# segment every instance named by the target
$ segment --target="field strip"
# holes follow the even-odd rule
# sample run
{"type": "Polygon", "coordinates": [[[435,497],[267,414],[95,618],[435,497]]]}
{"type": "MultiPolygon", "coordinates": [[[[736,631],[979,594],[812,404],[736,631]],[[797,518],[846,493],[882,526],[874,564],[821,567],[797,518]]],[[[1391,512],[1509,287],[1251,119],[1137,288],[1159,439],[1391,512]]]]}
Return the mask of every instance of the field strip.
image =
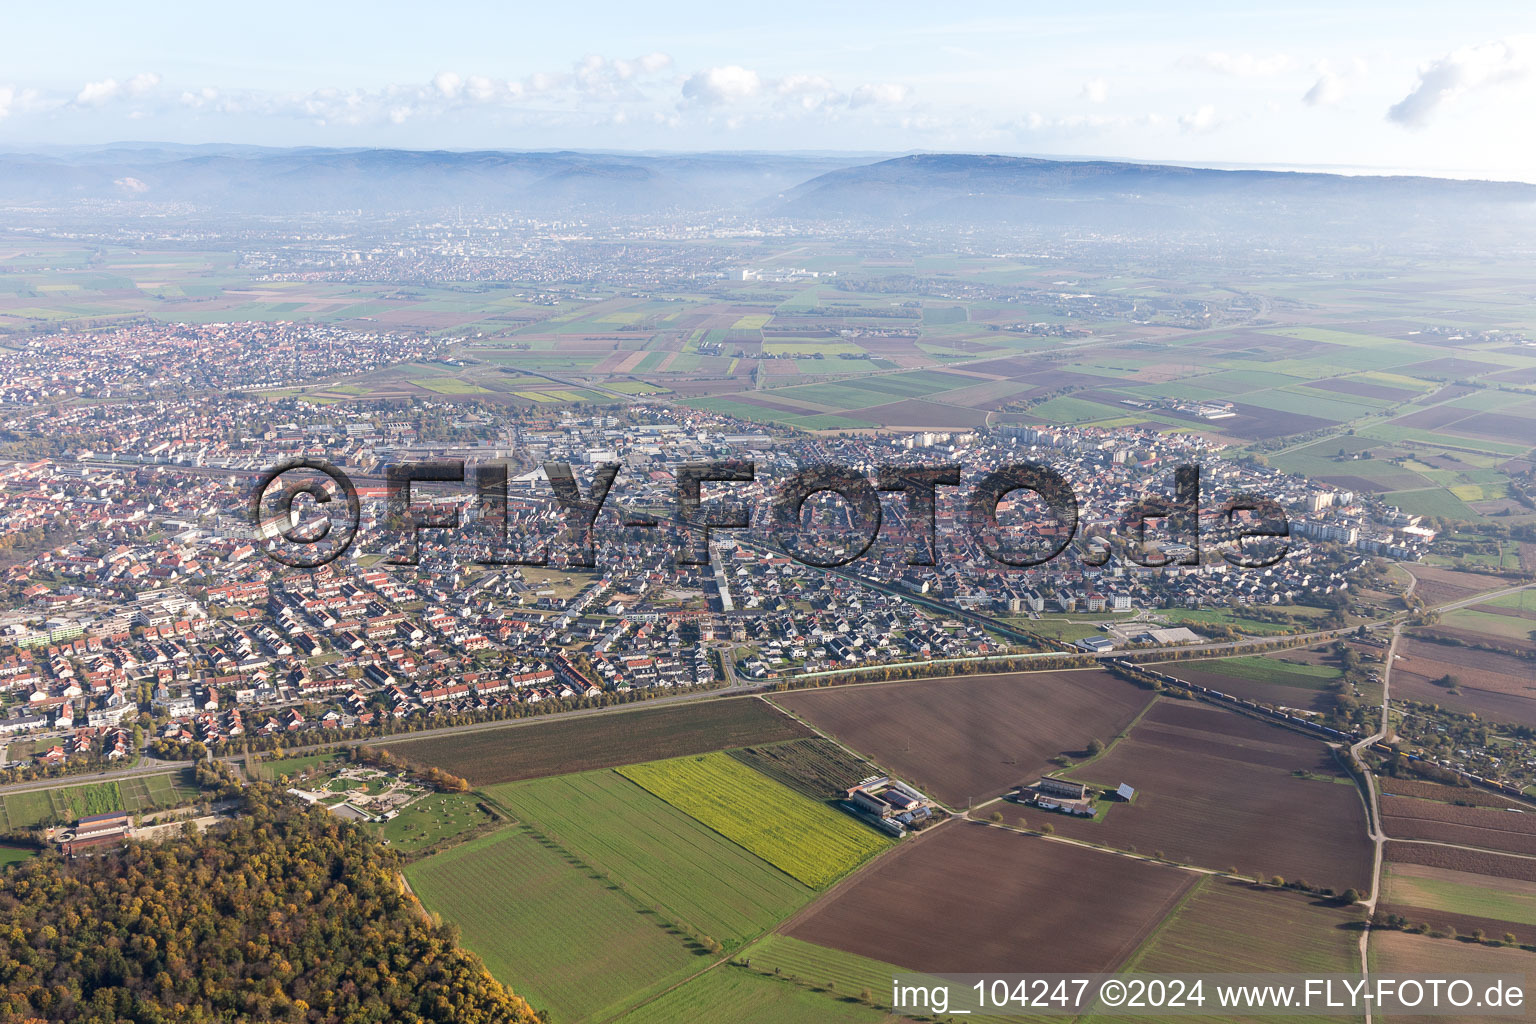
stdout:
{"type": "Polygon", "coordinates": [[[1203,876],[1219,876],[1258,882],[1262,880],[1218,869],[1208,868],[1193,864],[1161,859],[1153,856],[1102,846],[1082,839],[1055,834],[1048,834],[1028,828],[1021,828],[1008,824],[960,816],[959,820],[963,820],[1048,841],[1066,844],[1097,852],[1111,854],[1142,862],[1177,868],[1203,876]]]}
{"type": "Polygon", "coordinates": [[[1461,844],[1435,840],[1398,838],[1386,836],[1387,840],[1398,843],[1435,846],[1505,857],[1528,860],[1536,860],[1536,855],[1513,852],[1505,850],[1493,850],[1467,844],[1461,844]]]}
{"type": "MultiPolygon", "coordinates": [[[[769,934],[783,934],[790,927],[823,903],[829,901],[876,865],[888,862],[892,857],[937,833],[958,818],[951,818],[925,829],[891,845],[888,851],[874,856],[821,892],[815,898],[778,924],[769,934]]],[[[751,946],[762,940],[763,936],[738,951],[738,955],[749,950],[751,946]]]]}
{"type": "Polygon", "coordinates": [[[1201,878],[1188,888],[1177,902],[1147,934],[1136,948],[1113,972],[1117,974],[1132,973],[1137,965],[1152,949],[1158,938],[1174,923],[1186,906],[1208,883],[1208,878],[1201,878]]]}

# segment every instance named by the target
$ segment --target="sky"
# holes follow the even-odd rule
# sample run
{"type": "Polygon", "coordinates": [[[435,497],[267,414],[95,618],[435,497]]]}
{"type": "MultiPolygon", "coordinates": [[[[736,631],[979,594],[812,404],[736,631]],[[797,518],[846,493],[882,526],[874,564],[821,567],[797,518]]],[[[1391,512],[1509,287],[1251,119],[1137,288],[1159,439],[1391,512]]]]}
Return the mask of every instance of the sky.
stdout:
{"type": "Polygon", "coordinates": [[[1458,2],[1121,3],[881,3],[460,3],[449,5],[339,0],[224,5],[166,0],[146,6],[81,0],[69,5],[10,4],[0,20],[0,147],[21,149],[128,141],[464,149],[595,149],[645,151],[948,151],[1150,160],[1216,166],[1304,167],[1536,180],[1536,2],[1458,2]]]}

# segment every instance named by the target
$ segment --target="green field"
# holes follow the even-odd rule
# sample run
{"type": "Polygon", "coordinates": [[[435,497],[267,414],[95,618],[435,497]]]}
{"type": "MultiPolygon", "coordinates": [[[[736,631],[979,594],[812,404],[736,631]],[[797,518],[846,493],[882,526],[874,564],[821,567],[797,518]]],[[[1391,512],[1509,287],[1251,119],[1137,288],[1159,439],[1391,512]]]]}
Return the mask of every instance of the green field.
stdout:
{"type": "Polygon", "coordinates": [[[776,972],[778,976],[801,984],[855,994],[866,988],[877,994],[889,991],[893,975],[902,972],[904,968],[774,933],[753,945],[744,955],[754,971],[776,972]]]}
{"type": "Polygon", "coordinates": [[[409,382],[423,388],[436,393],[453,395],[462,394],[491,394],[490,390],[477,384],[450,377],[438,377],[436,378],[419,379],[409,382]]]}
{"type": "Polygon", "coordinates": [[[1482,612],[1468,608],[1453,611],[1443,616],[1441,621],[1444,626],[1512,639],[1529,641],[1536,638],[1536,619],[1482,612]]]}
{"type": "Polygon", "coordinates": [[[810,799],[758,773],[723,752],[622,767],[618,771],[662,799],[809,886],[821,888],[890,845],[888,839],[856,819],[810,799]]]}
{"type": "MultiPolygon", "coordinates": [[[[1120,973],[1163,974],[1295,972],[1313,974],[1359,974],[1358,911],[1328,907],[1297,893],[1258,888],[1213,876],[1201,880],[1120,968],[1120,973]]],[[[1086,1024],[1161,1020],[1165,1017],[1097,1014],[1078,1018],[1086,1024]]],[[[1285,1016],[1286,1021],[1338,1021],[1344,1018],[1318,1015],[1310,1017],[1285,1016]]],[[[1270,1018],[1224,1015],[1221,1021],[1260,1021],[1270,1018]]]]}
{"type": "Polygon", "coordinates": [[[293,778],[311,769],[323,766],[338,760],[342,756],[334,752],[324,753],[261,761],[258,768],[261,778],[268,781],[275,781],[281,776],[286,775],[293,778]]]}
{"type": "Polygon", "coordinates": [[[1216,659],[1200,663],[1202,670],[1216,672],[1233,677],[1312,690],[1322,690],[1331,682],[1342,678],[1342,672],[1332,666],[1289,663],[1272,657],[1250,656],[1246,657],[1216,659]]]}
{"type": "Polygon", "coordinates": [[[885,1013],[832,993],[821,994],[781,979],[775,979],[742,967],[721,965],[620,1018],[618,1024],[677,1024],[681,1022],[706,1022],[710,1024],[802,1024],[813,1021],[823,1024],[854,1024],[887,1020],[885,1013]]]}
{"type": "Polygon", "coordinates": [[[662,916],[697,938],[712,937],[729,950],[772,927],[812,897],[812,890],[614,771],[601,771],[489,787],[488,795],[538,834],[646,906],[656,908],[662,916]]]}
{"type": "Polygon", "coordinates": [[[1536,885],[1468,873],[1389,863],[1383,867],[1383,900],[1390,904],[1487,918],[1521,924],[1536,925],[1536,885]]]}
{"type": "Polygon", "coordinates": [[[491,974],[561,1023],[606,1019],[708,966],[707,952],[689,946],[683,937],[650,907],[638,903],[594,872],[577,869],[564,852],[522,827],[512,827],[476,839],[406,866],[406,879],[427,908],[460,927],[462,944],[483,958],[491,974]]]}
{"type": "MultiPolygon", "coordinates": [[[[1172,608],[1161,613],[1174,625],[1188,625],[1197,629],[1202,624],[1216,624],[1227,625],[1244,632],[1257,635],[1274,635],[1286,633],[1295,628],[1284,624],[1265,622],[1245,617],[1238,612],[1220,608],[1186,609],[1172,608]]],[[[1286,609],[1293,612],[1299,609],[1286,609]]]]}
{"type": "Polygon", "coordinates": [[[34,849],[0,844],[0,869],[29,860],[39,852],[34,849]]]}
{"type": "MultiPolygon", "coordinates": [[[[773,933],[743,953],[753,971],[760,971],[802,986],[855,997],[867,989],[877,1004],[886,1005],[894,975],[911,972],[905,968],[773,933]]],[[[978,1024],[1021,1024],[1046,1018],[1011,1015],[1007,1017],[970,1014],[956,1019],[978,1024]]]]}
{"type": "Polygon", "coordinates": [[[765,353],[772,355],[811,356],[818,354],[828,357],[843,355],[862,355],[864,350],[855,344],[829,339],[825,341],[765,341],[762,347],[765,353]]]}

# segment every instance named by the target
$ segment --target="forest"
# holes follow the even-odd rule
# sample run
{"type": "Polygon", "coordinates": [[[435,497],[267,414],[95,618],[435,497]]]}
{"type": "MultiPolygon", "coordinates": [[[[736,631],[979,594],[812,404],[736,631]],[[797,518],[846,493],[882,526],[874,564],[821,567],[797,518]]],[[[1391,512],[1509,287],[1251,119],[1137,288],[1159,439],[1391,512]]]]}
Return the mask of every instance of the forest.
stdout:
{"type": "Polygon", "coordinates": [[[38,857],[7,872],[0,905],[0,1020],[154,1024],[165,1022],[309,1022],[417,1024],[532,1024],[543,1017],[489,975],[477,957],[458,947],[456,929],[431,919],[405,888],[395,854],[357,827],[317,809],[289,802],[268,784],[246,790],[246,813],[223,828],[155,843],[131,843],[121,852],[69,862],[55,856],[38,857]]]}

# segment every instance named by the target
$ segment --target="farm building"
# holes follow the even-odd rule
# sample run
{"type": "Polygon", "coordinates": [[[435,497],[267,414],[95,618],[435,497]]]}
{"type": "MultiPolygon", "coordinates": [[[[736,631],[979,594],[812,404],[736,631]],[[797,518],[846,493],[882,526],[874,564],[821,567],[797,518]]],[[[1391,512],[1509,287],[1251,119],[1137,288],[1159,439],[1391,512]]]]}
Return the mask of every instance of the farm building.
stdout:
{"type": "Polygon", "coordinates": [[[1033,786],[1021,788],[1013,798],[1043,809],[1083,817],[1093,817],[1096,812],[1087,785],[1043,776],[1033,786]]]}
{"type": "Polygon", "coordinates": [[[872,777],[847,790],[848,803],[861,816],[872,819],[883,830],[899,836],[908,828],[916,828],[932,817],[934,804],[924,794],[900,782],[884,777],[872,777]]]}
{"type": "Polygon", "coordinates": [[[119,847],[129,836],[132,825],[130,816],[123,810],[79,819],[73,830],[64,831],[57,838],[59,849],[64,856],[72,858],[83,854],[88,855],[91,850],[102,847],[119,847]]]}
{"type": "Polygon", "coordinates": [[[1034,787],[1035,792],[1040,795],[1052,796],[1075,800],[1080,800],[1086,798],[1088,787],[1084,784],[1048,777],[1041,777],[1034,787]]]}

